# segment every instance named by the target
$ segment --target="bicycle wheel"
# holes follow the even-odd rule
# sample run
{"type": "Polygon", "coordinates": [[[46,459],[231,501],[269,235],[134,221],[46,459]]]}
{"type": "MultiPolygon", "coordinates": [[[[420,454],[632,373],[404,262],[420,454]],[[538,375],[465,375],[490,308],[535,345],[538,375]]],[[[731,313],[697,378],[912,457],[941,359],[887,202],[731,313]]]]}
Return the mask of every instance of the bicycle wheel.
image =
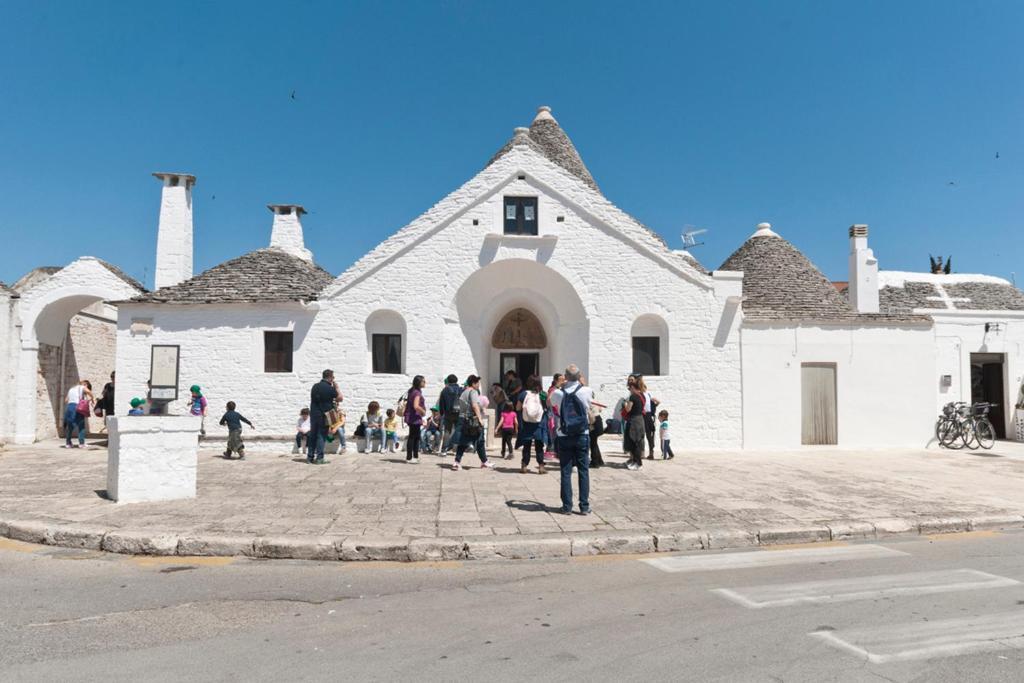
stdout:
{"type": "Polygon", "coordinates": [[[995,441],[995,435],[993,426],[987,418],[980,418],[975,421],[974,430],[977,442],[983,449],[991,449],[995,441]]]}
{"type": "Polygon", "coordinates": [[[958,436],[957,432],[956,423],[951,419],[943,417],[938,420],[935,427],[936,433],[936,438],[940,446],[948,448],[953,448],[952,444],[956,441],[958,436]]]}
{"type": "Polygon", "coordinates": [[[970,449],[975,450],[978,446],[976,430],[975,426],[976,420],[973,418],[968,418],[962,422],[960,426],[963,445],[970,449]]]}

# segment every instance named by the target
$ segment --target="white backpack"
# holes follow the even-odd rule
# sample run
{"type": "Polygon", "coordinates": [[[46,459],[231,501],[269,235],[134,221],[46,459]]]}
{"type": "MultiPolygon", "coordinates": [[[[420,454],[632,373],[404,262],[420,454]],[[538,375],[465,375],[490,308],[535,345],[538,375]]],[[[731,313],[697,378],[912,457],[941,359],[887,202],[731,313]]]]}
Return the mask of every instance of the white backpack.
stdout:
{"type": "Polygon", "coordinates": [[[523,418],[525,422],[535,423],[539,423],[543,416],[543,406],[541,402],[539,394],[535,392],[528,392],[523,403],[523,418]]]}

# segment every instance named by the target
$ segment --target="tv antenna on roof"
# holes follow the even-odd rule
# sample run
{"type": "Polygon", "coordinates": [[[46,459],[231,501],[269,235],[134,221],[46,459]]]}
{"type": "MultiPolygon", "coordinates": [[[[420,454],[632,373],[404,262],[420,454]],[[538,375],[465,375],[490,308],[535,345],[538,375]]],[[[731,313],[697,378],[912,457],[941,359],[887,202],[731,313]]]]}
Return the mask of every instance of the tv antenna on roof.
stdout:
{"type": "Polygon", "coordinates": [[[682,235],[683,247],[685,249],[689,249],[693,247],[705,245],[703,241],[697,242],[697,236],[708,232],[708,229],[693,229],[687,230],[687,228],[695,228],[698,226],[689,225],[685,225],[682,235]]]}

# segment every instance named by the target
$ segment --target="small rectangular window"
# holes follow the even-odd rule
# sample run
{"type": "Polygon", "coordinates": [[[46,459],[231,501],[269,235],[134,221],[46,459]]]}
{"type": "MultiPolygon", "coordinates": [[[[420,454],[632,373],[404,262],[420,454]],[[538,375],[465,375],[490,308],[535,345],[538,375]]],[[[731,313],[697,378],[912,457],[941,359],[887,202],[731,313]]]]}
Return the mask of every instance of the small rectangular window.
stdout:
{"type": "Polygon", "coordinates": [[[372,334],[372,372],[379,374],[401,374],[402,339],[400,334],[372,334]]]}
{"type": "Polygon", "coordinates": [[[537,197],[504,197],[505,216],[504,233],[519,235],[538,235],[537,197]]]}
{"type": "Polygon", "coordinates": [[[293,368],[293,331],[279,332],[265,331],[264,336],[264,373],[291,373],[293,368]]]}
{"type": "Polygon", "coordinates": [[[632,337],[633,373],[647,375],[661,375],[660,360],[660,337],[632,337]]]}

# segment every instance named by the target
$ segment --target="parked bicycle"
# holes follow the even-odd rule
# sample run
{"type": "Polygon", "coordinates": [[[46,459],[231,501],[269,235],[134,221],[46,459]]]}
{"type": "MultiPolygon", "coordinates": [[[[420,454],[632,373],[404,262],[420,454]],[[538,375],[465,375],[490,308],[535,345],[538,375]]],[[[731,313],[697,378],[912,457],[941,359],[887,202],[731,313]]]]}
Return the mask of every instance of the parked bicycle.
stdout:
{"type": "Polygon", "coordinates": [[[982,448],[991,449],[995,442],[995,431],[988,417],[989,411],[998,404],[982,402],[969,405],[963,402],[952,402],[945,405],[936,423],[935,430],[936,439],[941,446],[952,449],[966,447],[972,449],[982,448]]]}

